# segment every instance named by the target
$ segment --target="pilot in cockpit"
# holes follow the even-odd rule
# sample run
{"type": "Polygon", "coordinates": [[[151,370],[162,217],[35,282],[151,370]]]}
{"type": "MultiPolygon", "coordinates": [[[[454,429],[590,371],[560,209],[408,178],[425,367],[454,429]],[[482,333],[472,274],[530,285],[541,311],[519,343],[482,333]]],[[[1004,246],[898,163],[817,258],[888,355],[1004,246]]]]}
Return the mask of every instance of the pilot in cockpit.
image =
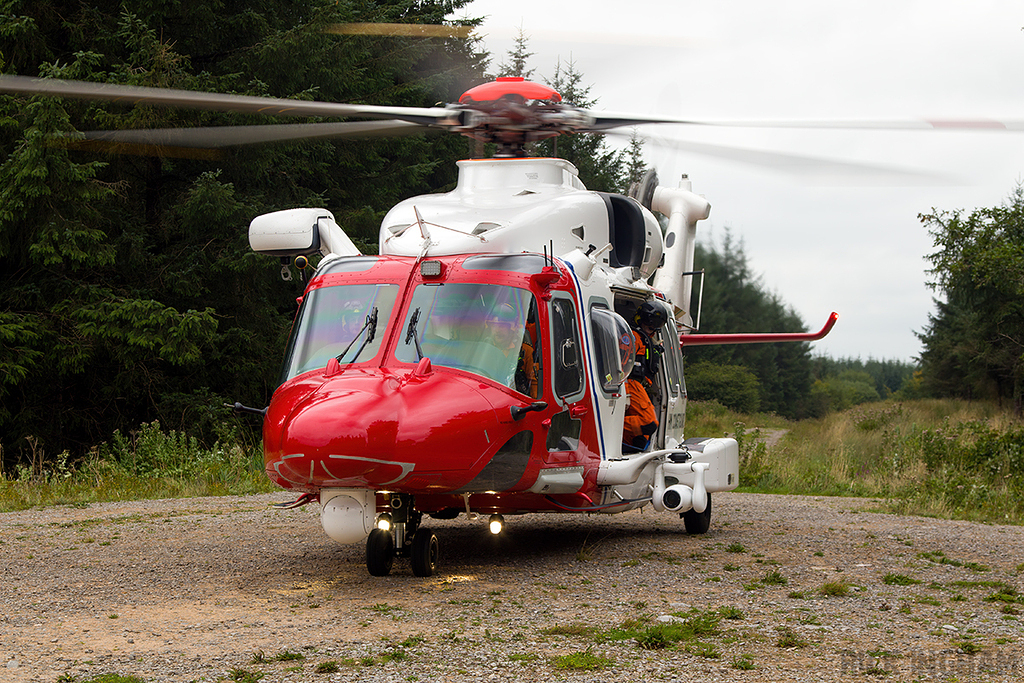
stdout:
{"type": "Polygon", "coordinates": [[[503,303],[492,310],[486,320],[488,340],[507,358],[515,354],[517,359],[513,378],[510,387],[532,397],[537,397],[538,384],[534,360],[534,349],[527,337],[525,326],[519,314],[511,304],[503,303]]]}

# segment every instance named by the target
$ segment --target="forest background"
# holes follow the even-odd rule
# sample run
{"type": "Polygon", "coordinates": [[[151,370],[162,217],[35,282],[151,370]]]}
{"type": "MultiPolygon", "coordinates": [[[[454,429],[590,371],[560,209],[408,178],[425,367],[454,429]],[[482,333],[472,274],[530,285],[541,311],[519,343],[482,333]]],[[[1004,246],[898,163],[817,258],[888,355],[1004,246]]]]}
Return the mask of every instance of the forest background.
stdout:
{"type": "MultiPolygon", "coordinates": [[[[274,122],[262,117],[5,96],[0,107],[0,473],[78,461],[132,432],[146,434],[154,423],[207,444],[241,438],[258,441],[257,428],[231,415],[224,403],[265,406],[273,393],[300,283],[281,283],[279,260],[250,251],[244,227],[258,214],[295,206],[327,206],[365,254],[375,252],[377,228],[387,208],[405,197],[454,188],[457,159],[474,154],[465,138],[426,136],[367,141],[321,141],[234,149],[214,157],[112,155],[83,149],[68,137],[81,130],[274,122]]],[[[572,62],[553,65],[550,76],[535,75],[525,39],[498,65],[474,38],[337,35],[331,27],[356,22],[471,25],[473,20],[450,20],[464,0],[372,2],[311,0],[204,3],[69,2],[4,0],[0,5],[0,69],[5,73],[326,101],[416,106],[455,101],[463,91],[496,75],[522,75],[549,82],[575,105],[595,104],[582,72],[572,62]]],[[[1017,190],[1003,207],[921,217],[936,239],[932,284],[942,298],[923,337],[921,362],[813,357],[807,344],[706,347],[686,350],[689,397],[749,413],[761,411],[791,418],[820,417],[877,399],[949,396],[1000,401],[1021,410],[1024,201],[1017,190]]],[[[706,269],[701,329],[716,332],[805,331],[804,322],[749,269],[742,246],[727,233],[717,242],[698,246],[697,261],[706,269]]],[[[641,143],[616,153],[598,136],[575,136],[541,152],[573,160],[590,189],[622,192],[644,172],[641,143]]]]}

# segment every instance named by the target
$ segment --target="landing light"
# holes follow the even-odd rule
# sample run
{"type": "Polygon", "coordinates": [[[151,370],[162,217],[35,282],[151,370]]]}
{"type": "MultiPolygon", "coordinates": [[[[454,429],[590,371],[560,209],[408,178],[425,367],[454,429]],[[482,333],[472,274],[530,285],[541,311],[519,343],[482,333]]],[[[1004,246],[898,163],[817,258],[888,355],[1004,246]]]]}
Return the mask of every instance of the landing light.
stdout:
{"type": "Polygon", "coordinates": [[[421,262],[420,267],[422,277],[437,277],[441,275],[442,269],[441,261],[430,260],[421,262]]]}
{"type": "Polygon", "coordinates": [[[502,515],[498,514],[494,514],[490,516],[489,523],[489,529],[492,534],[497,535],[502,532],[504,525],[504,521],[502,515]]]}
{"type": "Polygon", "coordinates": [[[389,531],[391,527],[392,520],[390,515],[386,513],[379,515],[376,522],[376,527],[381,530],[385,531],[389,531]]]}

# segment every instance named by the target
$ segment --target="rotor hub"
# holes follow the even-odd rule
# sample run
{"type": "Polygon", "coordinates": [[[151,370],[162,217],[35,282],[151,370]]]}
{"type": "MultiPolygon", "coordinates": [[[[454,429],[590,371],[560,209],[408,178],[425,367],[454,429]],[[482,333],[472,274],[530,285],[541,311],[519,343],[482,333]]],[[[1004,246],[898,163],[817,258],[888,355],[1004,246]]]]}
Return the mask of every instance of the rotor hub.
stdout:
{"type": "Polygon", "coordinates": [[[495,81],[482,84],[467,91],[460,97],[459,103],[474,115],[463,117],[465,123],[455,129],[460,133],[475,140],[498,145],[497,157],[526,157],[525,145],[576,130],[590,119],[579,110],[563,102],[560,94],[548,86],[518,77],[502,77],[495,81]]]}

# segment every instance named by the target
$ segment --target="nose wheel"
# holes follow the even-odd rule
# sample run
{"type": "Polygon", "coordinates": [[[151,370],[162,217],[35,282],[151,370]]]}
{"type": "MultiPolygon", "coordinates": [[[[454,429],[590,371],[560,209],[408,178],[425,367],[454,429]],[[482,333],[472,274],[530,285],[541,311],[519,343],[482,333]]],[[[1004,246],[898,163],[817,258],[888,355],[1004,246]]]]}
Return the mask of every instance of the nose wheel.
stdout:
{"type": "Polygon", "coordinates": [[[434,575],[439,557],[439,542],[435,533],[419,526],[422,514],[414,509],[412,496],[397,493],[391,497],[390,529],[374,528],[367,538],[366,551],[366,564],[369,573],[374,576],[385,576],[390,573],[395,556],[410,558],[411,566],[414,576],[427,577],[434,575]]]}
{"type": "Polygon", "coordinates": [[[373,576],[385,576],[389,574],[392,568],[395,554],[395,549],[393,536],[389,530],[376,528],[371,531],[367,540],[366,551],[366,563],[369,573],[373,576]]]}
{"type": "Polygon", "coordinates": [[[421,528],[416,532],[411,545],[411,564],[414,575],[421,577],[430,577],[435,571],[439,555],[439,545],[437,537],[431,530],[421,528]]]}

